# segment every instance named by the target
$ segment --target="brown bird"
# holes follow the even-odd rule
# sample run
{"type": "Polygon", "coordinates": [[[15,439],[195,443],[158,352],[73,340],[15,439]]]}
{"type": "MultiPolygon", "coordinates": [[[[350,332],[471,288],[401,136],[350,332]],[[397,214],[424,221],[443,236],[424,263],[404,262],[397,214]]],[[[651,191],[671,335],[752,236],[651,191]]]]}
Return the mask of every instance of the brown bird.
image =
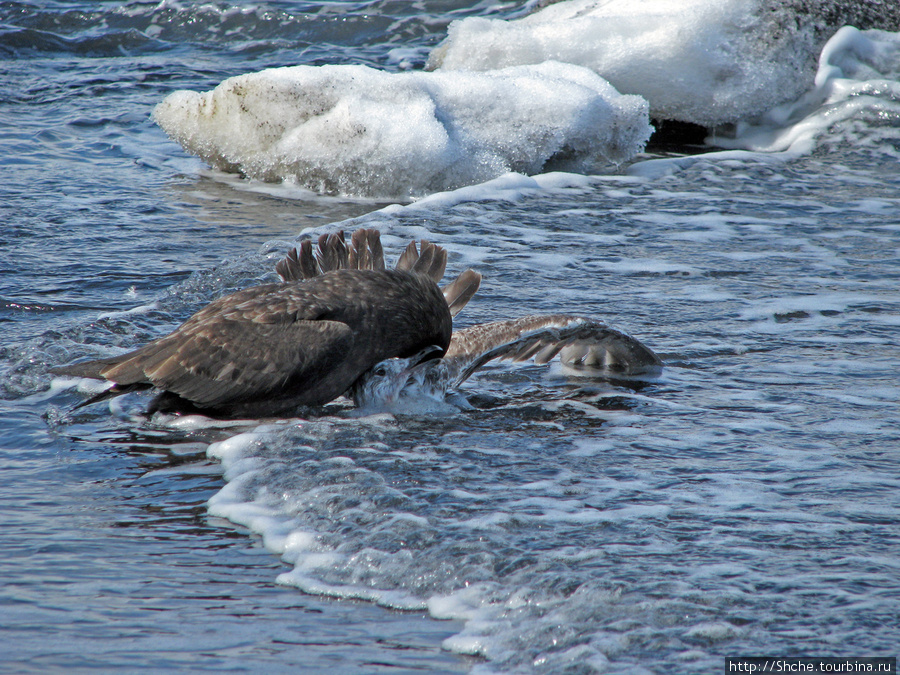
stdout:
{"type": "Polygon", "coordinates": [[[116,384],[83,405],[124,392],[155,387],[164,391],[148,410],[194,410],[225,417],[256,417],[290,412],[300,406],[323,405],[345,393],[360,376],[382,360],[394,357],[408,358],[422,351],[425,359],[442,355],[451,341],[452,317],[472,297],[480,282],[480,275],[468,269],[443,290],[437,286],[446,266],[447,251],[423,240],[420,251],[412,241],[393,270],[386,270],[378,231],[358,230],[347,247],[342,233],[321,236],[316,256],[308,239],[276,266],[284,282],[250,287],[215,300],[170,334],[124,355],[63,366],[50,371],[59,374],[109,380],[116,384]]]}

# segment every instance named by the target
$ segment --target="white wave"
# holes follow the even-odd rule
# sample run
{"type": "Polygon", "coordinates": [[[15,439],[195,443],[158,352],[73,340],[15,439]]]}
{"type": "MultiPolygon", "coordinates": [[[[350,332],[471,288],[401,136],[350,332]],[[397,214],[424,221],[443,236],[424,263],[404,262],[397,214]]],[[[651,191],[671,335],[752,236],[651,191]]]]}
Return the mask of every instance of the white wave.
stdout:
{"type": "MultiPolygon", "coordinates": [[[[394,423],[387,417],[358,420],[323,419],[259,427],[210,446],[207,454],[223,463],[227,484],[209,500],[209,512],[247,527],[260,535],[264,546],[282,557],[293,569],[278,576],[278,582],[313,594],[365,600],[400,610],[426,609],[435,618],[465,620],[464,631],[445,640],[444,648],[460,653],[483,655],[493,660],[512,662],[520,660],[510,649],[521,640],[554,628],[540,617],[542,606],[561,615],[604,597],[615,605],[616,598],[582,588],[569,600],[550,590],[529,587],[543,583],[529,571],[520,583],[502,584],[492,570],[506,563],[511,551],[494,552],[509,526],[520,527],[525,523],[543,523],[549,528],[665,520],[671,511],[665,504],[583,507],[588,492],[573,492],[568,471],[519,485],[481,484],[448,496],[463,503],[447,511],[422,508],[446,489],[422,485],[423,493],[386,476],[383,467],[402,465],[433,471],[442,454],[418,444],[412,452],[394,449],[396,439],[386,434],[394,423]],[[482,517],[466,515],[469,507],[482,517]]],[[[575,652],[556,653],[542,645],[540,657],[562,666],[593,660],[607,662],[600,648],[575,644],[575,652]]],[[[594,546],[565,548],[548,553],[547,564],[570,564],[595,560],[602,552],[594,546]]],[[[604,495],[646,490],[645,482],[600,477],[604,495]]],[[[644,551],[668,549],[663,542],[644,542],[644,551]]],[[[456,471],[455,459],[446,468],[456,471]]],[[[458,460],[470,467],[464,455],[458,460]]]]}
{"type": "Polygon", "coordinates": [[[92,395],[97,395],[113,386],[110,382],[100,381],[92,379],[64,376],[55,377],[51,380],[49,389],[31,395],[23,398],[24,401],[33,402],[39,402],[51,399],[59,393],[70,390],[74,390],[80,393],[92,395]]]}
{"type": "Polygon", "coordinates": [[[208,93],[179,91],[170,95],[154,110],[154,118],[170,136],[214,167],[267,181],[288,181],[317,192],[355,196],[407,198],[486,181],[511,171],[532,174],[556,168],[580,172],[595,171],[630,158],[642,149],[651,132],[646,101],[636,96],[622,96],[605,81],[587,69],[560,63],[544,63],[484,73],[388,73],[362,66],[301,66],[272,69],[230,78],[208,93]]]}
{"type": "MultiPolygon", "coordinates": [[[[476,672],[563,672],[565,668],[632,673],[682,659],[699,673],[716,669],[722,653],[773,642],[742,619],[768,616],[785,602],[802,612],[819,578],[788,594],[778,584],[789,569],[804,569],[817,542],[870,533],[869,518],[889,518],[894,482],[868,458],[892,439],[891,331],[885,330],[896,303],[876,270],[863,280],[846,274],[874,249],[855,247],[856,237],[876,231],[885,251],[893,252],[892,228],[880,229],[891,209],[889,191],[850,203],[853,227],[818,233],[818,220],[831,225],[834,212],[815,194],[772,195],[769,184],[735,195],[732,182],[713,188],[715,175],[695,167],[659,186],[629,177],[505,176],[492,183],[370,214],[356,223],[382,228],[388,253],[412,237],[441,238],[459,267],[482,259],[491,318],[546,301],[596,307],[606,292],[631,325],[647,302],[656,309],[654,340],[678,360],[660,386],[644,392],[587,388],[547,400],[529,387],[545,385],[510,369],[498,369],[479,392],[486,398],[504,390],[510,403],[474,414],[399,422],[386,415],[353,420],[324,418],[261,427],[208,449],[225,467],[227,484],[210,502],[210,512],[252,528],[290,567],[277,581],[310,593],[361,599],[463,622],[442,645],[452,652],[484,656],[476,672]],[[647,229],[652,245],[614,243],[620,226],[599,220],[612,214],[647,229]],[[581,286],[556,289],[550,282],[576,258],[581,286]],[[815,276],[796,287],[786,283],[795,259],[815,276]],[[786,562],[777,537],[803,542],[786,562]],[[559,260],[548,267],[532,265],[530,248],[559,260]],[[803,311],[816,316],[777,324],[776,315],[803,311]],[[714,318],[701,330],[688,325],[703,314],[714,318]],[[759,339],[770,325],[778,340],[759,339]],[[665,645],[649,656],[642,645],[665,645]],[[467,204],[464,196],[496,202],[467,204]],[[840,320],[852,329],[830,330],[840,320]],[[567,228],[551,229],[564,216],[567,228]],[[702,194],[686,189],[704,183],[702,194]]],[[[837,616],[843,614],[842,583],[881,583],[883,571],[858,565],[824,591],[837,616]]],[[[752,176],[752,165],[719,164],[723,171],[752,176]]],[[[813,640],[831,640],[829,631],[810,631],[813,640]]],[[[818,607],[804,620],[817,627],[818,607]]]]}
{"type": "Polygon", "coordinates": [[[810,86],[818,47],[814,31],[791,31],[779,24],[774,11],[766,12],[760,3],[748,0],[570,0],[553,4],[520,20],[506,21],[472,17],[452,23],[446,40],[431,55],[428,66],[442,70],[485,71],[515,65],[555,60],[584,66],[603,76],[618,90],[647,98],[654,118],[685,121],[707,126],[737,121],[798,97],[810,86]]]}
{"type": "Polygon", "coordinates": [[[597,182],[597,178],[578,174],[559,172],[553,172],[532,176],[513,173],[508,173],[496,178],[479,184],[431,194],[411,204],[392,204],[380,210],[385,214],[395,214],[420,210],[445,210],[459,204],[480,201],[518,201],[524,198],[553,191],[574,188],[583,188],[597,182]]]}
{"type": "MultiPolygon", "coordinates": [[[[627,172],[632,176],[655,180],[697,164],[749,161],[776,164],[812,153],[821,147],[851,146],[855,152],[875,153],[900,160],[900,149],[896,141],[900,124],[900,34],[878,30],[861,31],[851,26],[844,26],[823,47],[814,81],[808,90],[790,101],[774,107],[757,116],[740,121],[730,130],[721,128],[706,142],[723,150],[690,156],[644,160],[629,166],[627,172]]],[[[892,208],[887,202],[877,200],[859,204],[859,210],[892,208]]]]}
{"type": "Polygon", "coordinates": [[[127,310],[108,312],[98,314],[97,318],[98,320],[109,319],[116,319],[125,318],[137,315],[142,315],[158,309],[159,304],[157,300],[148,304],[137,306],[127,310]]]}
{"type": "Polygon", "coordinates": [[[823,313],[842,313],[854,306],[865,306],[878,302],[878,297],[872,294],[848,292],[827,292],[813,295],[790,295],[777,297],[767,300],[756,300],[739,314],[741,318],[750,320],[769,319],[780,316],[792,316],[799,315],[804,316],[823,313]]]}
{"type": "MultiPolygon", "coordinates": [[[[719,147],[774,153],[805,154],[813,151],[822,136],[831,135],[831,142],[841,141],[842,136],[860,146],[861,134],[852,128],[842,132],[835,127],[854,119],[861,120],[871,116],[873,122],[865,132],[878,136],[877,127],[887,126],[887,139],[896,138],[896,130],[900,123],[900,34],[876,30],[863,31],[847,26],[839,30],[828,42],[822,50],[813,87],[795,100],[773,108],[755,119],[739,123],[733,138],[717,137],[713,140],[719,147]]],[[[880,144],[890,153],[900,158],[900,151],[888,144],[880,144]]]]}

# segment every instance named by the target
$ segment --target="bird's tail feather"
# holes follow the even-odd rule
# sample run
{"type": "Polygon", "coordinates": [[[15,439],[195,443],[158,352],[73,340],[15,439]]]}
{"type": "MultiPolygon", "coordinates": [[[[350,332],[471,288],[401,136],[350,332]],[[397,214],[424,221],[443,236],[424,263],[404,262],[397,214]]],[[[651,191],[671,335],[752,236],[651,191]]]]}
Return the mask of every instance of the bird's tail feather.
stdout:
{"type": "Polygon", "coordinates": [[[285,282],[306,280],[334,270],[345,269],[368,269],[379,270],[385,268],[383,250],[380,240],[380,234],[377,230],[361,228],[354,232],[349,245],[346,243],[343,230],[334,233],[320,235],[315,249],[312,240],[303,240],[298,247],[291,249],[283,259],[276,264],[276,271],[285,282]]]}
{"type": "MultiPolygon", "coordinates": [[[[284,282],[307,280],[333,270],[344,269],[385,269],[384,254],[379,231],[372,229],[360,228],[352,234],[349,247],[345,241],[343,230],[330,234],[321,234],[315,247],[310,239],[302,241],[298,247],[291,249],[283,259],[276,264],[276,271],[284,282]]],[[[437,283],[441,281],[447,266],[447,250],[424,239],[418,243],[411,241],[401,255],[395,266],[396,270],[413,272],[426,275],[437,283]]],[[[482,276],[468,268],[452,282],[441,289],[446,300],[452,316],[456,316],[475,294],[479,287],[482,276]]]]}
{"type": "Polygon", "coordinates": [[[377,230],[360,228],[354,232],[351,238],[351,245],[349,253],[349,268],[354,269],[364,269],[383,270],[385,267],[383,250],[380,239],[380,234],[377,230]]]}
{"type": "Polygon", "coordinates": [[[450,310],[451,316],[455,317],[466,305],[476,293],[480,285],[482,278],[481,274],[471,269],[466,269],[451,283],[441,288],[443,294],[450,310]]]}
{"type": "Polygon", "coordinates": [[[437,283],[442,279],[446,268],[447,260],[447,253],[445,249],[423,239],[420,243],[420,250],[416,245],[415,241],[411,241],[398,260],[395,269],[399,270],[410,271],[428,276],[437,283]]]}

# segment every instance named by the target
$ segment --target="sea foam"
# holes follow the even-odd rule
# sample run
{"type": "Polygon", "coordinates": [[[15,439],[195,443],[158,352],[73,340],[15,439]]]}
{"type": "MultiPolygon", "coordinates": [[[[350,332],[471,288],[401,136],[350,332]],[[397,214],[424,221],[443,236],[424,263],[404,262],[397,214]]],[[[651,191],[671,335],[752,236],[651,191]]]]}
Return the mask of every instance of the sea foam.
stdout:
{"type": "MultiPolygon", "coordinates": [[[[774,165],[814,152],[819,148],[860,147],[900,160],[896,139],[896,128],[900,115],[900,34],[874,29],[864,31],[845,25],[823,47],[815,77],[809,89],[795,99],[774,107],[755,117],[736,123],[727,134],[722,128],[706,140],[708,144],[725,150],[694,155],[649,159],[631,164],[626,170],[629,175],[652,181],[694,166],[749,161],[774,165]]],[[[861,212],[872,212],[885,208],[886,204],[877,200],[866,200],[857,207],[861,212]]]]}
{"type": "Polygon", "coordinates": [[[173,138],[214,167],[266,181],[287,181],[321,193],[390,198],[410,198],[489,180],[511,171],[532,174],[554,169],[589,172],[626,160],[641,151],[651,132],[646,101],[636,96],[623,96],[595,73],[575,65],[550,62],[537,65],[513,67],[487,73],[443,72],[387,73],[363,66],[300,66],[272,69],[230,78],[210,92],[175,91],[154,110],[154,119],[173,138]]]}
{"type": "Polygon", "coordinates": [[[844,26],[823,47],[813,85],[801,97],[771,109],[756,119],[738,124],[733,138],[717,137],[714,143],[721,147],[767,152],[810,153],[817,145],[817,139],[830,135],[831,145],[846,141],[854,144],[881,145],[892,155],[896,131],[891,121],[900,119],[900,34],[877,30],[862,31],[850,26],[844,26]],[[860,120],[871,120],[862,133],[854,128],[860,120]],[[846,132],[835,127],[846,126],[846,132]]]}

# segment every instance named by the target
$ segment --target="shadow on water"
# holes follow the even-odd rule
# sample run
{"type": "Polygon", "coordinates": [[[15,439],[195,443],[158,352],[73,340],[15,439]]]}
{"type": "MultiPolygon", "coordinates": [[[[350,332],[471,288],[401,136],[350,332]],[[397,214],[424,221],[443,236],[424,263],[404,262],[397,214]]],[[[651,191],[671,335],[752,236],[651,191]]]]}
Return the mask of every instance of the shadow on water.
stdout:
{"type": "Polygon", "coordinates": [[[222,250],[218,245],[222,238],[237,237],[246,250],[247,242],[263,242],[273,239],[292,241],[304,230],[360,216],[383,207],[389,203],[372,200],[321,197],[307,191],[287,185],[276,185],[247,180],[233,174],[204,170],[197,179],[169,183],[162,188],[166,201],[178,205],[184,214],[208,229],[211,247],[221,256],[222,250]]]}

